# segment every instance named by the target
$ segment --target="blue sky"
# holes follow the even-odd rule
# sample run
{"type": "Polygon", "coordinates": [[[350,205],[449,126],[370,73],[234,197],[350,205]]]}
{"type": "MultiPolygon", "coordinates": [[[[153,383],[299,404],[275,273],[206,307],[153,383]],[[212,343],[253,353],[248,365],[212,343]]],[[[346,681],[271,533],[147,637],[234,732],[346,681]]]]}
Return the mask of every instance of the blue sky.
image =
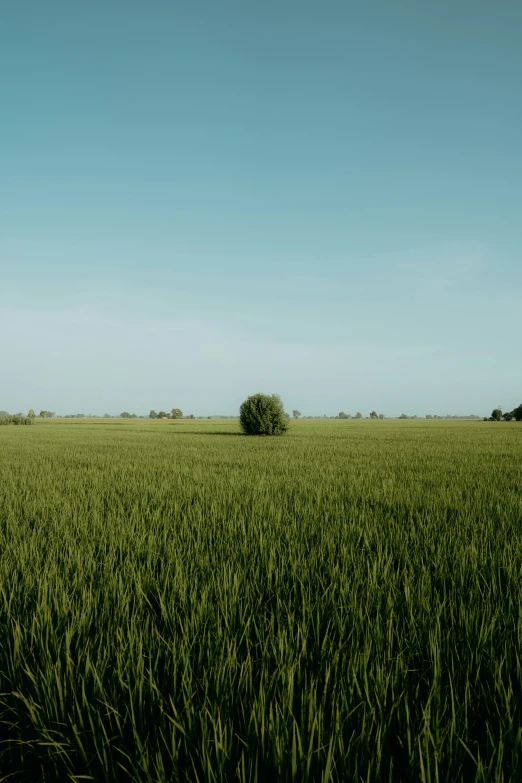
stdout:
{"type": "Polygon", "coordinates": [[[29,0],[3,5],[0,17],[1,106],[0,229],[0,331],[2,338],[0,409],[46,408],[63,413],[182,408],[196,414],[235,413],[244,396],[257,391],[280,392],[287,408],[313,414],[378,410],[387,414],[486,413],[499,403],[510,409],[522,401],[522,368],[518,347],[521,320],[522,108],[522,5],[518,2],[308,2],[173,2],[29,0]]]}

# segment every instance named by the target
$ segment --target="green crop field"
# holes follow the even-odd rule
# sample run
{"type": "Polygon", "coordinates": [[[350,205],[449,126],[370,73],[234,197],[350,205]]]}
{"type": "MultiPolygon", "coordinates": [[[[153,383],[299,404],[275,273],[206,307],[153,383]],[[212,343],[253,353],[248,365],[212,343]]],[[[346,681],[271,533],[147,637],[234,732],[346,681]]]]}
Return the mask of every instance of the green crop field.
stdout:
{"type": "Polygon", "coordinates": [[[31,427],[0,427],[0,781],[375,781],[517,781],[522,777],[522,424],[434,421],[300,421],[282,438],[250,438],[239,435],[238,422],[222,421],[42,421],[31,427]]]}

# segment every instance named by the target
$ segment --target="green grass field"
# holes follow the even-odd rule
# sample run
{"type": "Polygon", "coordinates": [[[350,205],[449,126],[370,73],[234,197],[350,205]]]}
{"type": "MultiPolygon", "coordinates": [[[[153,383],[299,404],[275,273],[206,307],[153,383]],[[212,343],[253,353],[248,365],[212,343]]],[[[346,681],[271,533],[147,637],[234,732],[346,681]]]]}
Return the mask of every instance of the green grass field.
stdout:
{"type": "Polygon", "coordinates": [[[306,421],[294,423],[286,437],[267,439],[241,437],[236,421],[102,421],[38,422],[32,427],[0,427],[0,780],[19,781],[434,781],[514,781],[522,779],[522,425],[439,421],[306,421]]]}

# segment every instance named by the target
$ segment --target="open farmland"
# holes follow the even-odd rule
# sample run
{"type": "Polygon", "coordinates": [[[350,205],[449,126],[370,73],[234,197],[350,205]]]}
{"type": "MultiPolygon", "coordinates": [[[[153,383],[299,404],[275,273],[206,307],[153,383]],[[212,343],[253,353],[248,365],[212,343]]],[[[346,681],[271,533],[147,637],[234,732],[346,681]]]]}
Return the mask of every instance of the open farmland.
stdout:
{"type": "Polygon", "coordinates": [[[463,781],[520,780],[522,773],[522,426],[514,423],[424,421],[296,421],[285,438],[249,438],[239,435],[237,421],[102,421],[38,422],[32,427],[0,427],[0,737],[0,779],[14,782],[43,780],[150,781],[463,781]]]}

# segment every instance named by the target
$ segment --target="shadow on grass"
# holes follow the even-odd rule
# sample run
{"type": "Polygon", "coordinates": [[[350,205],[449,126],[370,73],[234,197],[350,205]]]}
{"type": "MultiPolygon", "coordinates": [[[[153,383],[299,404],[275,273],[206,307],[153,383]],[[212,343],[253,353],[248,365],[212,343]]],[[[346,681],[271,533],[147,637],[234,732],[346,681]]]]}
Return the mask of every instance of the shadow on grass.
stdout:
{"type": "Polygon", "coordinates": [[[195,436],[224,436],[245,437],[244,433],[240,432],[214,431],[189,431],[185,430],[183,431],[173,432],[170,434],[180,435],[195,436]]]}

